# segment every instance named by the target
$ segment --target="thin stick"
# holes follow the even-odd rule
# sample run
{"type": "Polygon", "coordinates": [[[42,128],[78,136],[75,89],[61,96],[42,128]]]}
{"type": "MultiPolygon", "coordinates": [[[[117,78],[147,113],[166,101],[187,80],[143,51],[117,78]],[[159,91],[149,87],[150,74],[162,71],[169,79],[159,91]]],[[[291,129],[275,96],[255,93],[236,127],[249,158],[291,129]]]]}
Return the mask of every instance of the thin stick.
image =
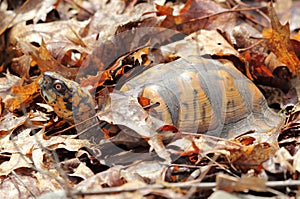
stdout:
{"type": "MultiPolygon", "coordinates": [[[[78,195],[95,195],[112,193],[129,192],[140,190],[149,189],[153,189],[174,188],[190,188],[194,187],[200,189],[212,189],[216,187],[216,183],[214,182],[207,182],[195,183],[193,184],[188,182],[184,182],[182,183],[169,183],[161,184],[147,185],[136,187],[118,187],[104,188],[100,190],[92,191],[77,191],[73,192],[73,194],[78,195]]],[[[271,187],[275,187],[279,188],[281,187],[296,186],[300,186],[300,180],[287,180],[285,181],[270,181],[266,182],[266,186],[271,187]]]]}

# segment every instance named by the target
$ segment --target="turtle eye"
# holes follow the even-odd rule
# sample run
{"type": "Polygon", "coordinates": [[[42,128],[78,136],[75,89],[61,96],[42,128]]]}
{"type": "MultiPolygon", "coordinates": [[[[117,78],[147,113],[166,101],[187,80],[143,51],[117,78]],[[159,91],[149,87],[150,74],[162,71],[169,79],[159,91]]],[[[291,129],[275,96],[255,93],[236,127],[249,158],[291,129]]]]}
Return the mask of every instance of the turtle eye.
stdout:
{"type": "Polygon", "coordinates": [[[55,80],[53,84],[53,87],[59,92],[63,92],[65,89],[65,85],[59,80],[55,80]]]}

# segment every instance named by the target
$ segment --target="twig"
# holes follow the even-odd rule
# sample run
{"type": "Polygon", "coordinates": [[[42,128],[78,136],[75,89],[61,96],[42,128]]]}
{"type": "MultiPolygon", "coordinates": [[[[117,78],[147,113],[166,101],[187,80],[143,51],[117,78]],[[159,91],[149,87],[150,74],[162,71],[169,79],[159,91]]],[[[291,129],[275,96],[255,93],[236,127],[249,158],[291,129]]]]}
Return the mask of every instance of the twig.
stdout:
{"type": "Polygon", "coordinates": [[[34,198],[38,198],[37,197],[31,190],[22,180],[17,174],[15,171],[10,172],[13,174],[11,175],[14,175],[19,182],[20,183],[25,187],[28,192],[29,190],[29,192],[34,198]]]}
{"type": "MultiPolygon", "coordinates": [[[[100,190],[90,191],[75,191],[71,194],[78,195],[95,195],[112,193],[129,192],[140,190],[149,189],[153,189],[174,188],[192,188],[192,187],[200,189],[212,189],[216,187],[216,183],[214,182],[208,182],[194,183],[185,182],[181,183],[172,183],[158,184],[148,185],[136,187],[118,187],[104,188],[100,190]]],[[[266,182],[266,186],[276,188],[292,186],[300,186],[300,180],[288,180],[284,181],[270,181],[266,182]]]]}
{"type": "Polygon", "coordinates": [[[256,42],[253,44],[245,48],[242,48],[238,49],[238,52],[242,52],[252,49],[250,48],[254,48],[254,47],[259,45],[260,44],[264,42],[263,38],[259,38],[261,39],[257,42],[256,42]]]}

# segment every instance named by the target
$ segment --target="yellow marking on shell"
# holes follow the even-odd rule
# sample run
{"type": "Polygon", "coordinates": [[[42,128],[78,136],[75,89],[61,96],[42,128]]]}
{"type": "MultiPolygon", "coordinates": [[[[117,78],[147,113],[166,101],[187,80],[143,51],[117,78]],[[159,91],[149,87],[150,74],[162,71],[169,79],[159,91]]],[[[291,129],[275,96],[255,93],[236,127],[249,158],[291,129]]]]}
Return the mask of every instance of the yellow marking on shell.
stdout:
{"type": "Polygon", "coordinates": [[[218,72],[220,77],[222,78],[218,83],[220,87],[223,87],[221,95],[223,96],[222,99],[222,111],[221,116],[222,122],[223,120],[225,124],[231,121],[237,121],[242,118],[243,118],[248,114],[248,110],[246,105],[245,103],[245,99],[243,99],[235,83],[235,80],[233,76],[226,71],[222,70],[221,70],[219,71],[218,72]]]}
{"type": "Polygon", "coordinates": [[[271,123],[274,118],[275,121],[276,117],[272,114],[276,114],[267,110],[269,109],[265,109],[263,108],[267,107],[267,103],[264,99],[263,97],[258,97],[263,95],[262,94],[259,90],[258,90],[254,84],[250,84],[248,88],[252,94],[252,99],[248,99],[250,100],[253,111],[252,113],[253,115],[253,119],[257,127],[258,127],[261,129],[266,129],[271,125],[275,125],[271,123]]]}
{"type": "Polygon", "coordinates": [[[195,131],[203,132],[208,130],[206,129],[213,129],[217,127],[217,119],[214,111],[209,99],[203,89],[199,78],[198,74],[194,72],[183,72],[177,79],[176,83],[178,86],[178,90],[173,92],[177,92],[177,96],[180,100],[179,101],[181,102],[178,123],[179,128],[186,129],[191,132],[195,131]],[[188,105],[184,105],[184,103],[188,105]]]}
{"type": "Polygon", "coordinates": [[[164,99],[161,97],[158,91],[160,90],[160,86],[156,85],[151,85],[146,87],[145,87],[143,91],[142,96],[147,98],[151,99],[151,103],[159,103],[159,106],[155,108],[150,109],[149,112],[150,113],[155,114],[156,117],[166,122],[166,123],[173,124],[172,120],[171,115],[168,109],[164,99]]]}
{"type": "Polygon", "coordinates": [[[263,98],[262,94],[257,88],[254,84],[249,84],[248,88],[249,90],[252,94],[252,99],[248,99],[250,102],[253,110],[260,110],[262,108],[261,105],[264,101],[265,102],[264,98],[263,98]]]}

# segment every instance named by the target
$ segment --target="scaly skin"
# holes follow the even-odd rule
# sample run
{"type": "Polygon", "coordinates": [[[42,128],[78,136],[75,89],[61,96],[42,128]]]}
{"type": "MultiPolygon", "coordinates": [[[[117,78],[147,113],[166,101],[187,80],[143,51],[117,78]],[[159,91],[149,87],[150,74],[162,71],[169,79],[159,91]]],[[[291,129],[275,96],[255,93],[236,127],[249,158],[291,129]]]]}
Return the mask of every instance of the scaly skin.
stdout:
{"type": "Polygon", "coordinates": [[[95,144],[99,143],[103,137],[103,133],[99,125],[94,126],[99,122],[95,116],[95,105],[94,100],[90,93],[85,89],[80,87],[79,84],[71,80],[67,79],[60,75],[54,72],[45,72],[41,78],[38,83],[41,91],[41,95],[47,103],[53,107],[56,114],[63,119],[68,122],[76,125],[76,128],[79,133],[79,139],[87,139],[95,144]],[[85,133],[80,134],[83,130],[85,133]]]}

